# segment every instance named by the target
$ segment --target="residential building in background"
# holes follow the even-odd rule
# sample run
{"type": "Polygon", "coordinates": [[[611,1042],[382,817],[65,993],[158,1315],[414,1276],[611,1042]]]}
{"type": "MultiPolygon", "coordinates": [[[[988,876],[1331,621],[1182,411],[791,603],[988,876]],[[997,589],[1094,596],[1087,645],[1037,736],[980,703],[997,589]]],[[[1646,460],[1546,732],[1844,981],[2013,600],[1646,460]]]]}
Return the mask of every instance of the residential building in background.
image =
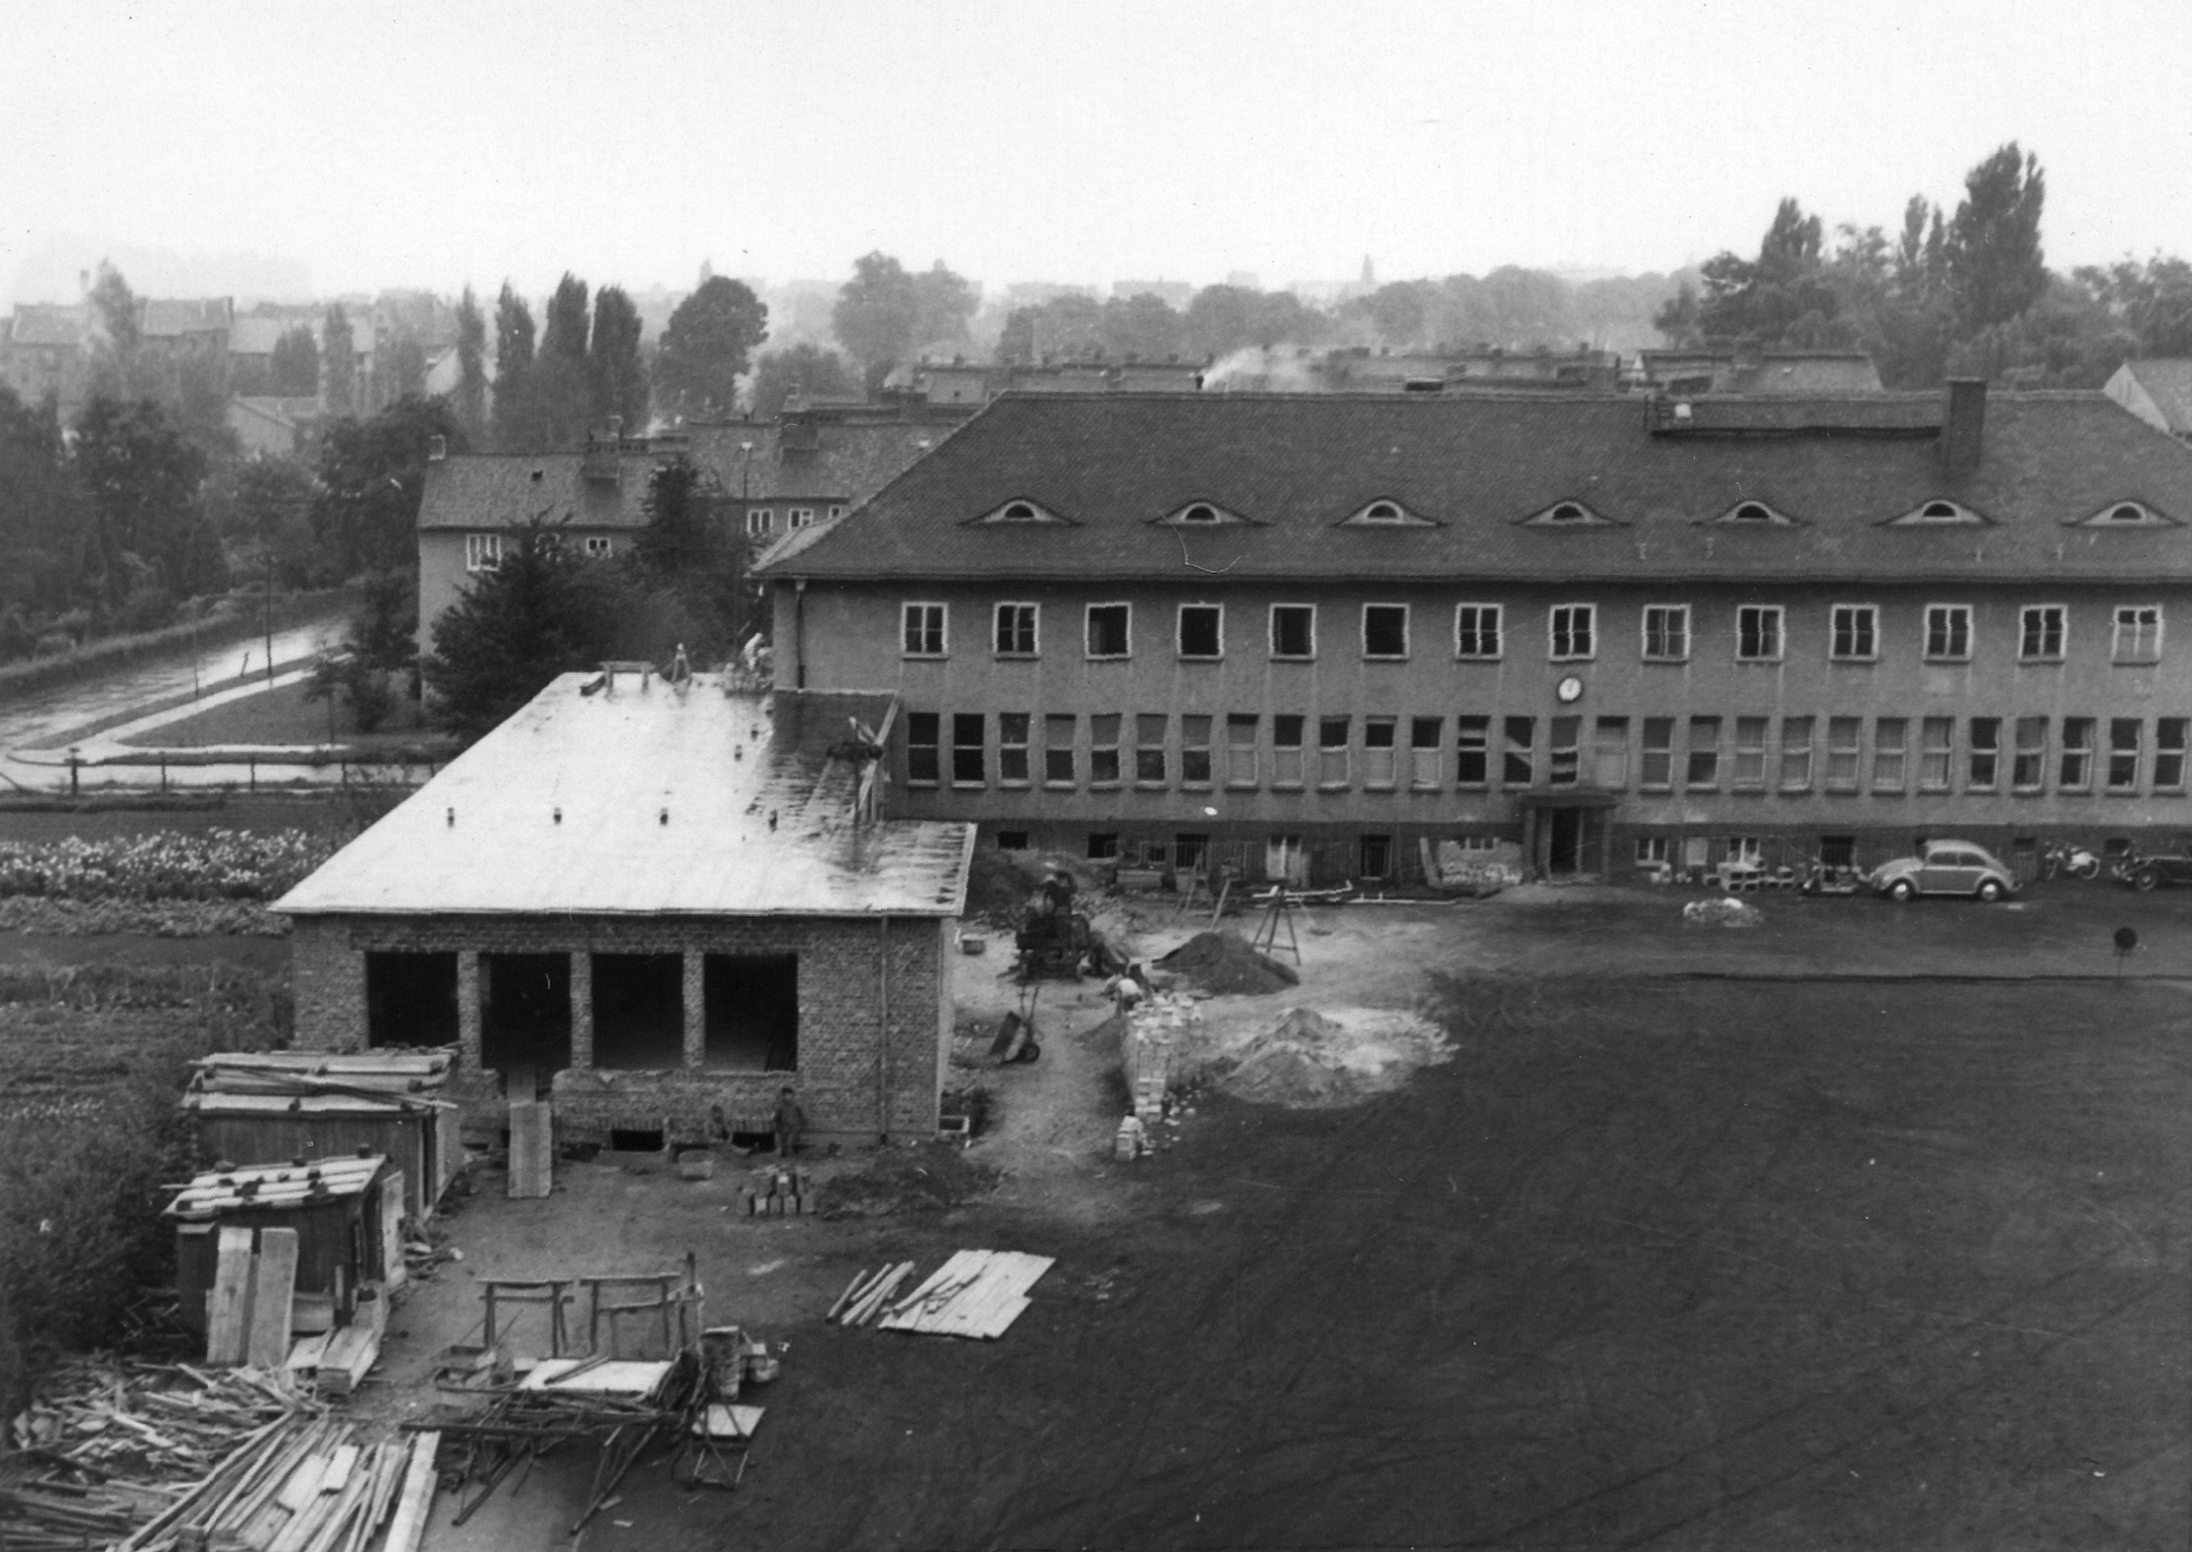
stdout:
{"type": "Polygon", "coordinates": [[[1982,382],[1955,382],[1945,394],[1675,398],[1584,394],[1005,396],[843,522],[784,542],[761,564],[774,596],[774,671],[782,688],[895,691],[905,707],[887,757],[902,815],[977,821],[999,845],[1176,865],[1220,860],[1248,878],[1406,880],[1423,841],[1518,845],[1530,868],[1559,876],[1741,861],[1854,863],[1906,852],[1918,836],[1968,837],[2030,864],[2047,838],[2172,837],[2192,828],[2192,645],[2167,629],[2192,617],[2192,452],[2097,393],[1988,394],[1982,382]]]}
{"type": "Polygon", "coordinates": [[[0,327],[0,379],[27,404],[35,406],[51,394],[57,401],[64,424],[81,412],[89,392],[91,325],[89,310],[82,305],[18,304],[0,327]]]}
{"type": "Polygon", "coordinates": [[[1806,395],[1880,392],[1883,387],[1874,363],[1865,351],[1768,349],[1748,340],[1723,346],[1639,351],[1637,387],[1673,394],[1783,394],[1806,395]]]}

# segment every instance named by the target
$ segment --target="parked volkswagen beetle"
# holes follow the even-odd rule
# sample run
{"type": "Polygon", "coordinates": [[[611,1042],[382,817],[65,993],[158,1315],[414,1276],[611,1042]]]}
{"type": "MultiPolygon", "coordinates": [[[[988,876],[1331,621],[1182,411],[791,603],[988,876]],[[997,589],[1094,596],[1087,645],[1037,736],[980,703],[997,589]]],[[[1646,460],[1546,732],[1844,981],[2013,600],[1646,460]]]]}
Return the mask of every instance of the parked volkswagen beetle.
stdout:
{"type": "Polygon", "coordinates": [[[1871,889],[1901,903],[1923,894],[1961,895],[1991,902],[2015,893],[2018,886],[2013,872],[1978,845],[1963,840],[1941,839],[1924,842],[1920,855],[1892,860],[1877,867],[1867,879],[1871,889]]]}

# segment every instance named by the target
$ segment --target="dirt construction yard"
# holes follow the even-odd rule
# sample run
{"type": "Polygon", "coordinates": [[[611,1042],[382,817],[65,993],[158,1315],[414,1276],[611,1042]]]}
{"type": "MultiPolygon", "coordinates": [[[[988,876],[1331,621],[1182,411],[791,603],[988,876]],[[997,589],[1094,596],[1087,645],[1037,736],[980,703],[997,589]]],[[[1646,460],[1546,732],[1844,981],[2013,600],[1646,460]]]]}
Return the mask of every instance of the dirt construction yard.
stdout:
{"type": "MultiPolygon", "coordinates": [[[[2182,1547],[2192,1513],[2192,1337],[2187,1317],[2192,899],[2075,885],[2043,887],[2015,908],[1771,900],[1757,929],[1684,926],[1668,892],[1524,889],[1465,907],[1345,907],[1304,917],[1299,988],[1204,1005],[1211,1045],[1276,1024],[1289,1007],[1418,1016],[1441,1036],[1404,1078],[1356,1104],[1294,1109],[1201,1089],[1153,1156],[1125,1165],[1106,1157],[1121,1103],[1094,984],[1043,992],[1041,1062],[991,1073],[998,1123],[964,1158],[1005,1172],[994,1195],[957,1208],[861,1219],[746,1219],[735,1168],[699,1183],[597,1163],[564,1165],[549,1201],[509,1202],[491,1171],[448,1224],[463,1253],[397,1313],[378,1406],[414,1407],[428,1354],[477,1319],[476,1276],[667,1266],[697,1250],[714,1322],[736,1321],[787,1347],[741,1488],[687,1494],[650,1460],[578,1539],[595,1549],[1630,1547],[2028,1549],[2182,1547]],[[821,1316],[857,1270],[900,1259],[931,1268],[964,1246],[1056,1256],[1025,1315],[996,1343],[835,1328],[821,1316]],[[2110,933],[2126,924],[2144,940],[2117,980],[2110,933]]],[[[591,1465],[574,1457],[451,1530],[445,1493],[432,1547],[562,1548],[591,1465]]],[[[992,1018],[1011,1001],[999,947],[960,962],[963,1015],[992,1018]]],[[[1187,935],[1153,912],[1139,947],[1150,957],[1187,935]]]]}

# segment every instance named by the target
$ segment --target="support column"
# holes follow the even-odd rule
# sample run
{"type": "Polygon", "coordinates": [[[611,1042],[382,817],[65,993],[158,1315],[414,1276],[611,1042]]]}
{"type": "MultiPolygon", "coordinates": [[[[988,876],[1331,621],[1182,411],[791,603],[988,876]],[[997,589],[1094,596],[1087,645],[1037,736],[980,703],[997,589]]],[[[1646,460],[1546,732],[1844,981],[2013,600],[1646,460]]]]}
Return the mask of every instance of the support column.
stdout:
{"type": "Polygon", "coordinates": [[[458,1031],[461,1063],[469,1071],[477,1072],[483,1069],[482,1048],[481,955],[476,951],[464,950],[457,954],[457,974],[458,1031]]]}
{"type": "Polygon", "coordinates": [[[705,1064],[706,1020],[705,997],[705,953],[688,951],[682,955],[683,1056],[686,1069],[698,1072],[705,1064]]]}
{"type": "Polygon", "coordinates": [[[582,950],[570,953],[569,987],[571,1034],[571,1071],[590,1071],[594,1064],[594,1029],[592,999],[590,952],[582,950]]]}

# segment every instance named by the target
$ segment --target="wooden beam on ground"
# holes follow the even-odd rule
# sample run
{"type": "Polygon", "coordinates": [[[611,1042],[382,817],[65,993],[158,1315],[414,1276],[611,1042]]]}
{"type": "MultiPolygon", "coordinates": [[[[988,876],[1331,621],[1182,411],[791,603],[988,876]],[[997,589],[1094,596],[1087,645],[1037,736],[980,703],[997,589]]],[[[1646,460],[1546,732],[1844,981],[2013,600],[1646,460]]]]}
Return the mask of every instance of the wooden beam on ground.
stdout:
{"type": "Polygon", "coordinates": [[[383,1552],[417,1552],[427,1526],[436,1480],[435,1459],[441,1436],[438,1431],[425,1431],[415,1435],[409,1466],[383,1546],[383,1552]]]}

